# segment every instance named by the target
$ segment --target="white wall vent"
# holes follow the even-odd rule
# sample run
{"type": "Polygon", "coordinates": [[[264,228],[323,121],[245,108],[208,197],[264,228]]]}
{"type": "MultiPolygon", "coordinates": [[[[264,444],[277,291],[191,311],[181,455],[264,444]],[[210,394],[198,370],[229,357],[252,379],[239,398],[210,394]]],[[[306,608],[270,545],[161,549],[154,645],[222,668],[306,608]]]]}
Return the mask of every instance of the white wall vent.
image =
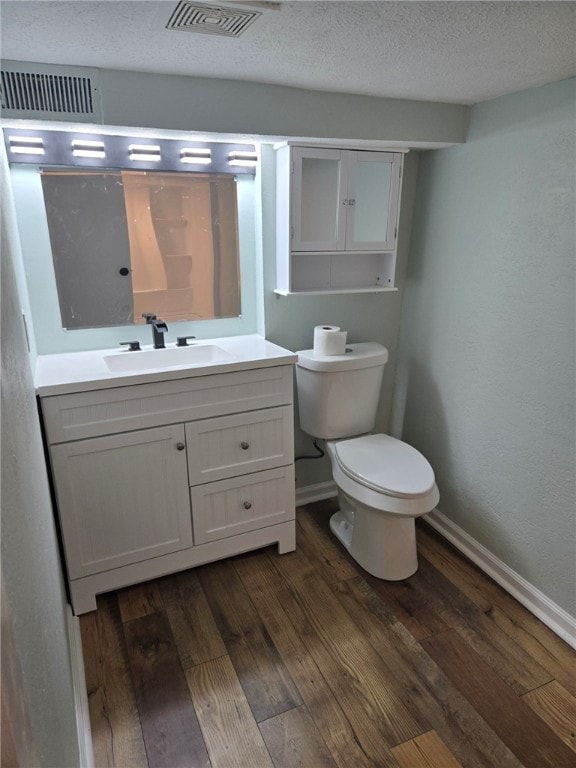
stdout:
{"type": "Polygon", "coordinates": [[[2,61],[0,73],[0,98],[2,117],[30,119],[34,118],[83,122],[101,122],[101,111],[97,69],[93,69],[9,61],[2,61]]]}
{"type": "Polygon", "coordinates": [[[181,0],[172,14],[165,28],[170,29],[231,37],[239,37],[262,13],[249,8],[244,9],[230,5],[213,5],[208,3],[194,2],[190,0],[181,0]]]}

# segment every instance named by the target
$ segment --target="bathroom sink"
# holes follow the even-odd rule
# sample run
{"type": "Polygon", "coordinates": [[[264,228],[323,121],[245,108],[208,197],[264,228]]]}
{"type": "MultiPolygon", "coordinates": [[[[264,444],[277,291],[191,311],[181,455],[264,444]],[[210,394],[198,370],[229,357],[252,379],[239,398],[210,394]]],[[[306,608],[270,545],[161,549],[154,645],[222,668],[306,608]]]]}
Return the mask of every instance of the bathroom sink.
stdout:
{"type": "Polygon", "coordinates": [[[167,349],[135,351],[122,351],[115,354],[104,356],[103,360],[111,372],[123,372],[161,370],[166,368],[212,364],[231,361],[235,357],[214,344],[199,344],[182,347],[172,347],[167,349]]]}

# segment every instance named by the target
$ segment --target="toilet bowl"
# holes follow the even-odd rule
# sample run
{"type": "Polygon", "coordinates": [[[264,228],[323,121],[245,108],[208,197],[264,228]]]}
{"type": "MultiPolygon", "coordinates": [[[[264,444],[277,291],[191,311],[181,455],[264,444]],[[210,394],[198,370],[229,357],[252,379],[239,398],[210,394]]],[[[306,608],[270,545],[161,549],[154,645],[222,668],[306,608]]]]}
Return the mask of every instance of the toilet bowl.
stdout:
{"type": "Polygon", "coordinates": [[[331,461],[333,477],[338,488],[339,510],[330,519],[330,529],[356,561],[372,576],[393,581],[409,578],[417,569],[415,518],[432,510],[440,499],[431,466],[417,450],[403,442],[385,434],[372,434],[351,439],[327,441],[326,448],[331,461]]]}
{"type": "Polygon", "coordinates": [[[368,572],[376,577],[392,581],[408,578],[417,570],[415,518],[433,510],[440,497],[432,468],[424,456],[411,446],[386,434],[373,434],[383,372],[388,356],[386,348],[374,341],[347,345],[344,355],[323,356],[314,350],[299,351],[296,370],[300,424],[302,430],[313,437],[325,440],[334,480],[337,485],[340,509],[330,519],[330,529],[356,561],[368,572]]]}

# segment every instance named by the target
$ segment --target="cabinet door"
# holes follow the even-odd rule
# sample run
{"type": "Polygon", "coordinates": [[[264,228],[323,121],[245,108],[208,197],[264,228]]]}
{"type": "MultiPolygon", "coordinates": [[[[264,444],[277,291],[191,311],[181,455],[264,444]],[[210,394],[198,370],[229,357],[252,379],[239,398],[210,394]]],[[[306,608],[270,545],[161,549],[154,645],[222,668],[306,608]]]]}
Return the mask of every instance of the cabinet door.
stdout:
{"type": "Polygon", "coordinates": [[[293,149],[292,157],[293,167],[291,209],[292,228],[291,251],[327,251],[342,250],[345,242],[346,186],[344,175],[343,152],[339,150],[298,147],[293,149]]]}
{"type": "Polygon", "coordinates": [[[395,249],[395,232],[397,220],[398,200],[401,164],[401,154],[384,152],[350,151],[346,154],[348,184],[346,189],[348,194],[345,250],[388,251],[395,249]]]}
{"type": "Polygon", "coordinates": [[[192,546],[192,529],[188,488],[184,428],[182,424],[62,444],[51,447],[51,457],[69,575],[72,579],[112,569],[192,546]]]}

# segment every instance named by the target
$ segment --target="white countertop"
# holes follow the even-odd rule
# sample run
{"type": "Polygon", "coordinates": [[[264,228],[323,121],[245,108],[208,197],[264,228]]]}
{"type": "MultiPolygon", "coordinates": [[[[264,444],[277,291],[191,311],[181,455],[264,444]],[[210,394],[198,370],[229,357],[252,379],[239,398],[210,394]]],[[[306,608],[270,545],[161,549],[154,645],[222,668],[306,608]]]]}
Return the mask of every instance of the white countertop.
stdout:
{"type": "MultiPolygon", "coordinates": [[[[36,393],[42,396],[57,395],[145,383],[163,381],[274,366],[296,364],[297,355],[254,334],[249,335],[201,340],[191,343],[195,346],[215,345],[231,357],[225,361],[213,361],[153,368],[133,371],[111,371],[104,359],[113,356],[138,355],[125,349],[112,349],[45,355],[37,357],[35,376],[36,393]]],[[[148,352],[152,347],[143,345],[142,350],[148,352]]],[[[162,361],[162,350],[158,350],[158,360],[162,361]]]]}

